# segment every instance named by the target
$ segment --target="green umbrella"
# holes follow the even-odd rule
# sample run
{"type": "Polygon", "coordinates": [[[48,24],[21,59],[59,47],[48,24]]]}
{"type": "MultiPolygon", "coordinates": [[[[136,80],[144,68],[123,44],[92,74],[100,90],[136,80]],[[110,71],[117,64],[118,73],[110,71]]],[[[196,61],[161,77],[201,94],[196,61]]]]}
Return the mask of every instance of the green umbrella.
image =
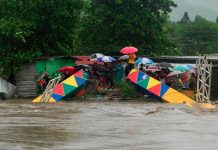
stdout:
{"type": "Polygon", "coordinates": [[[175,66],[174,69],[174,70],[178,71],[182,71],[182,72],[190,70],[188,68],[188,67],[180,65],[179,66],[175,66]]]}

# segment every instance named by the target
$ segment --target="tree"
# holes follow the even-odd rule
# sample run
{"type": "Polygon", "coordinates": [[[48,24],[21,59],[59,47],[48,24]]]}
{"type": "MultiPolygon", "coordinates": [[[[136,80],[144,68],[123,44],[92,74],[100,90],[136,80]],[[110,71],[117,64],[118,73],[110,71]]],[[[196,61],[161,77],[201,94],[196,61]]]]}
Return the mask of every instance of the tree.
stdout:
{"type": "Polygon", "coordinates": [[[1,67],[0,74],[2,73],[6,74],[10,71],[14,72],[23,61],[27,61],[37,56],[42,55],[58,55],[65,54],[74,53],[74,49],[76,44],[77,38],[78,27],[80,24],[81,13],[86,7],[88,2],[84,0],[63,0],[65,1],[57,0],[0,0],[0,51],[1,55],[0,64],[1,67]],[[10,69],[7,67],[10,66],[10,69]]]}
{"type": "Polygon", "coordinates": [[[188,12],[185,12],[180,22],[181,23],[182,23],[186,24],[191,22],[189,17],[188,12]]]}
{"type": "Polygon", "coordinates": [[[216,19],[216,23],[218,24],[218,16],[216,19]]]}
{"type": "Polygon", "coordinates": [[[217,53],[218,51],[218,24],[214,22],[211,22],[200,16],[196,16],[194,21],[188,24],[175,23],[171,23],[170,26],[170,33],[168,33],[168,36],[171,41],[178,45],[179,48],[182,49],[183,54],[188,55],[204,54],[213,53],[217,53]]]}
{"type": "Polygon", "coordinates": [[[91,6],[90,13],[86,16],[85,27],[82,33],[81,48],[85,50],[89,49],[89,52],[102,52],[108,54],[116,54],[112,52],[119,52],[119,49],[125,46],[131,45],[135,46],[139,48],[143,54],[153,53],[157,53],[158,49],[159,50],[167,49],[165,48],[171,45],[166,41],[165,34],[167,30],[166,26],[168,15],[168,13],[172,11],[171,7],[175,7],[176,5],[173,1],[169,0],[133,0],[129,1],[125,0],[91,0],[91,6]]]}

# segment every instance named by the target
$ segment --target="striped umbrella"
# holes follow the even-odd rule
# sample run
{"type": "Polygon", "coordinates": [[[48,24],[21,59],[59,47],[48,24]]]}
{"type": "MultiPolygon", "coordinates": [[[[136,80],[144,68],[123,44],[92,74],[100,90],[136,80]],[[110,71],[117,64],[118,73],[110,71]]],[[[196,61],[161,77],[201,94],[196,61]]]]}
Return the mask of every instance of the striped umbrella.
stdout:
{"type": "Polygon", "coordinates": [[[89,60],[92,61],[97,60],[102,57],[106,55],[99,53],[94,53],[96,54],[91,54],[93,55],[89,56],[89,60]]]}
{"type": "Polygon", "coordinates": [[[99,58],[98,61],[101,62],[115,62],[116,60],[116,59],[110,56],[106,56],[99,58]]]}

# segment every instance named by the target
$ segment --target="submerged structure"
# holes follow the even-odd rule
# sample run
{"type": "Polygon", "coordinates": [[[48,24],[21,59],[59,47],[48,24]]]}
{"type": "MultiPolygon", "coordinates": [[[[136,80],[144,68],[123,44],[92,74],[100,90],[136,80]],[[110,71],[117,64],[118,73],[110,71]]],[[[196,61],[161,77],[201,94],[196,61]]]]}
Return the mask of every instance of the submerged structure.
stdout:
{"type": "MultiPolygon", "coordinates": [[[[80,70],[73,75],[56,85],[55,86],[54,88],[47,88],[42,95],[39,96],[32,101],[35,102],[57,102],[64,99],[69,96],[73,94],[76,94],[83,86],[87,80],[88,79],[88,75],[82,70],[80,70]]],[[[48,85],[47,87],[49,87],[48,85]]]]}

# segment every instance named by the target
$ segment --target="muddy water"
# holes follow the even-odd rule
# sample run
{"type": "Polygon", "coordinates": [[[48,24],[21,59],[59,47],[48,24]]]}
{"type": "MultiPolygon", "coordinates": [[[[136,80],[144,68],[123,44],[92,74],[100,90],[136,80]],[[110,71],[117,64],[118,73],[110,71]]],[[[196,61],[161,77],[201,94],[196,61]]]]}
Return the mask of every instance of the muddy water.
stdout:
{"type": "Polygon", "coordinates": [[[157,103],[129,102],[64,102],[53,104],[33,104],[29,101],[20,101],[10,101],[4,102],[0,101],[0,149],[31,149],[42,150],[53,149],[58,150],[62,149],[89,150],[146,150],[206,150],[218,150],[218,112],[212,111],[193,110],[181,105],[173,105],[157,103]]]}

